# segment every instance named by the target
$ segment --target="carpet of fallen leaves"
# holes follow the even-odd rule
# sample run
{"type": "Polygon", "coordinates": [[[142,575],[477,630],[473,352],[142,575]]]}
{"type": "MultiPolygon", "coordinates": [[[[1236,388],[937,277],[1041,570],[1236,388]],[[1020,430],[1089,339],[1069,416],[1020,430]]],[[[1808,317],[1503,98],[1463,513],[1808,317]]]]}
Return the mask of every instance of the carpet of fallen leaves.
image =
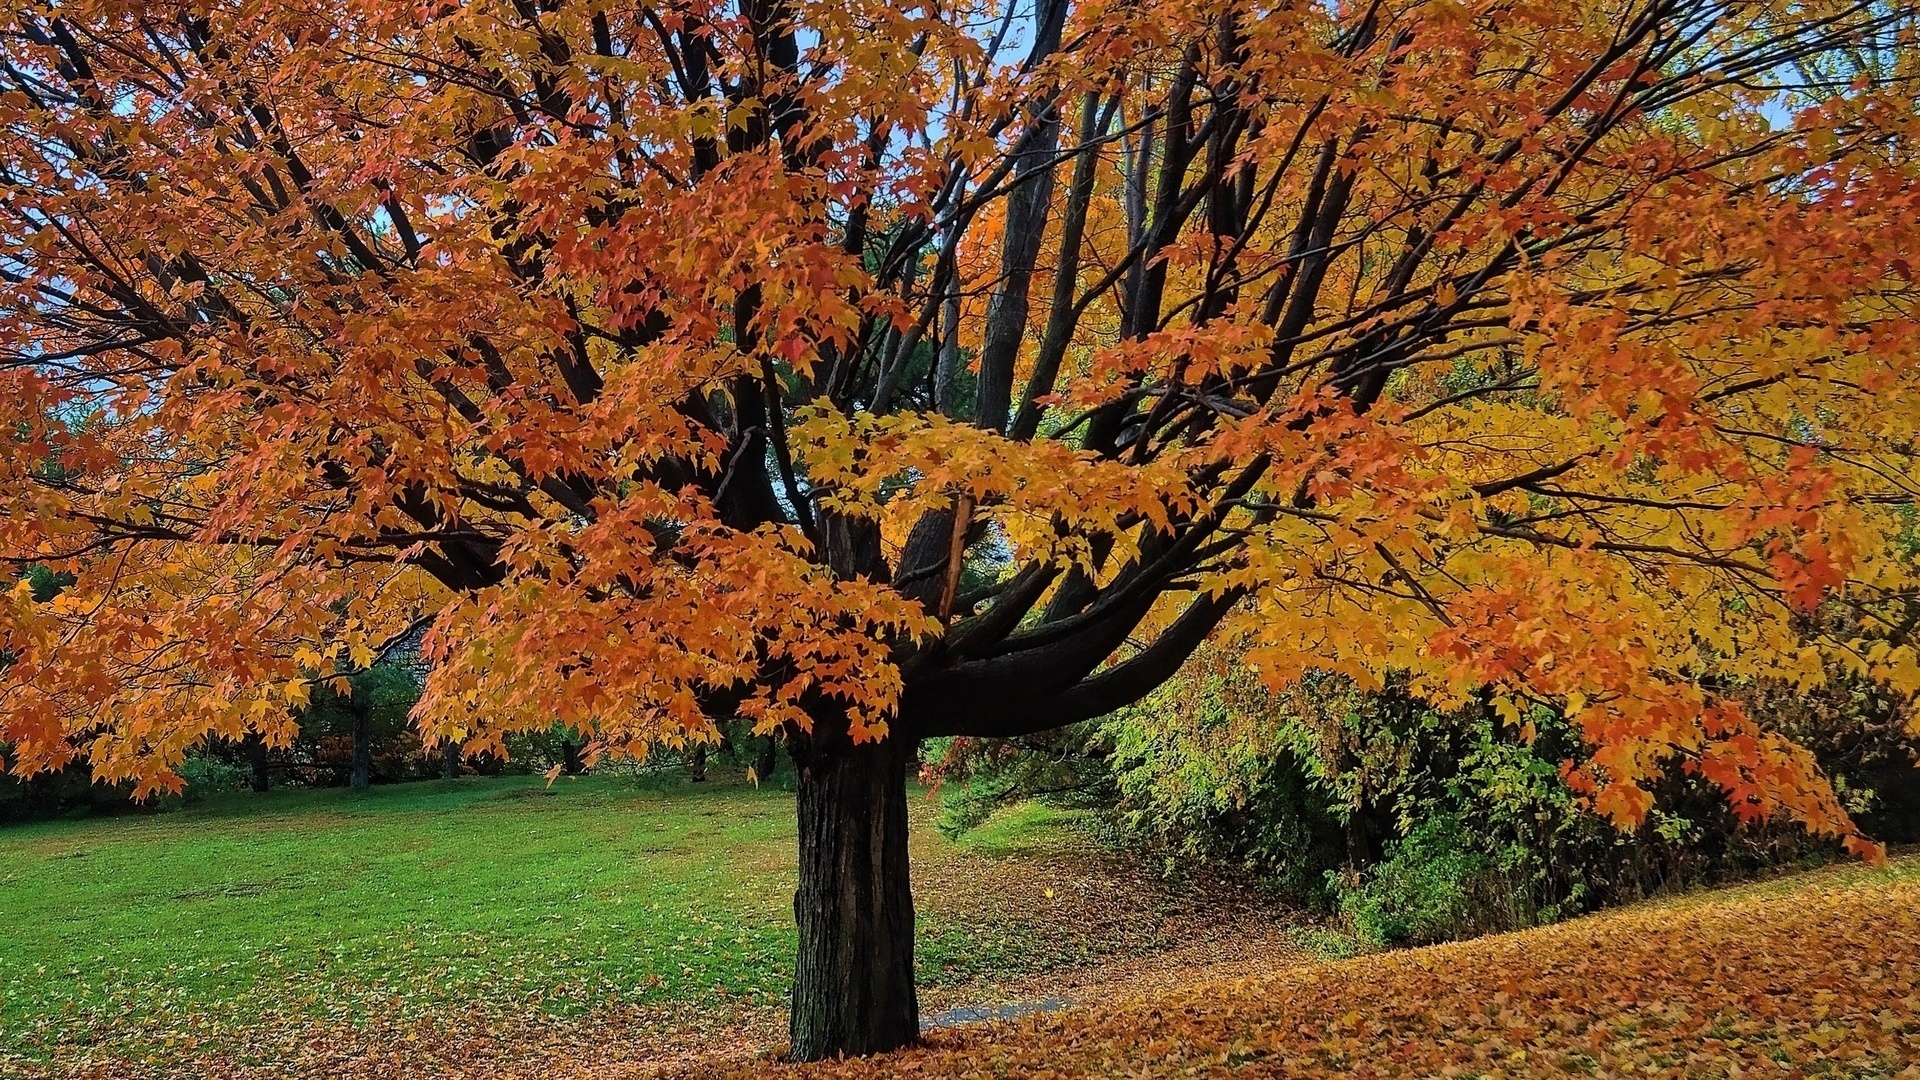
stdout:
{"type": "Polygon", "coordinates": [[[792,1068],[767,1061],[685,1076],[726,1074],[740,1080],[816,1080],[1117,1077],[1478,1077],[1493,1080],[1528,1077],[1920,1078],[1920,881],[1818,873],[1772,887],[1642,907],[1523,933],[1298,968],[1265,978],[1215,983],[1001,1023],[932,1033],[922,1048],[878,1058],[792,1068]]]}

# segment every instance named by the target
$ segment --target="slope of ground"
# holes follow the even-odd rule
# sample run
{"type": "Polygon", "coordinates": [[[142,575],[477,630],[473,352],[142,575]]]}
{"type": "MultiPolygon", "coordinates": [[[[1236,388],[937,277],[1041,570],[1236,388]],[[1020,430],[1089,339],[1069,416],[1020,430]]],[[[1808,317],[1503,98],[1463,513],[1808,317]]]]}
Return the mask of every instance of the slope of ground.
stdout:
{"type": "Polygon", "coordinates": [[[1522,933],[1304,967],[1263,979],[1216,983],[990,1025],[933,1033],[923,1048],[884,1057],[799,1068],[767,1063],[733,1069],[736,1080],[816,1080],[1119,1077],[1477,1077],[1842,1078],[1920,1080],[1920,859],[1908,858],[1881,872],[1852,868],[1808,874],[1763,885],[1638,907],[1522,933]]]}
{"type": "MultiPolygon", "coordinates": [[[[0,1076],[247,1076],[542,1075],[581,1063],[660,1070],[676,1060],[748,1059],[780,1041],[792,953],[793,823],[791,793],[720,780],[700,785],[671,778],[561,781],[515,778],[235,797],[169,814],[0,828],[0,920],[9,938],[0,953],[0,1076]]],[[[1102,852],[1072,817],[1032,807],[1009,814],[954,845],[930,827],[931,802],[916,799],[913,837],[923,1003],[928,1014],[1050,997],[1088,1000],[1166,980],[1198,963],[1239,974],[1306,959],[1289,936],[1294,922],[1228,889],[1164,887],[1102,852]]]]}
{"type": "Polygon", "coordinates": [[[941,840],[918,802],[914,838],[926,1012],[1064,999],[1077,1005],[1017,1020],[934,1030],[923,1048],[877,1059],[798,1068],[775,1064],[790,949],[791,795],[734,784],[597,780],[554,787],[513,779],[241,800],[161,817],[67,822],[0,831],[0,1077],[137,1078],[379,1077],[800,1080],[1226,1076],[1427,1077],[1920,1078],[1920,857],[1883,869],[1843,868],[1653,904],[1544,929],[1444,947],[1326,962],[1307,952],[1300,920],[1226,889],[1166,888],[1113,861],[1065,816],[1030,808],[999,819],[961,845],[941,840]]]}

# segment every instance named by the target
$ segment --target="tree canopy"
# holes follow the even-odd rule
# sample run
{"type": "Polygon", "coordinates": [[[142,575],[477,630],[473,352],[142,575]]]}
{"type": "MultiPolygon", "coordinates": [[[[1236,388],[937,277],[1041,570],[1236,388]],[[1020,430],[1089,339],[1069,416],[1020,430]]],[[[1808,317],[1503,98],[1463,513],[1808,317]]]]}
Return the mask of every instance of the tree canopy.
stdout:
{"type": "Polygon", "coordinates": [[[1726,689],[1761,677],[1815,684],[1837,670],[1920,689],[1913,644],[1915,499],[1916,11],[1903,0],[1035,0],[671,0],[32,2],[17,6],[0,48],[1,557],[75,576],[45,604],[18,587],[0,622],[8,656],[0,731],[18,771],[88,755],[98,776],[158,789],[197,740],[287,731],[290,709],[425,621],[433,671],[416,715],[426,735],[482,749],[557,720],[612,754],[707,737],[715,717],[743,717],[818,756],[885,737],[1019,735],[1102,714],[1144,696],[1208,638],[1232,642],[1275,685],[1317,668],[1373,685],[1389,670],[1441,706],[1481,696],[1517,723],[1535,702],[1565,711],[1590,747],[1575,776],[1598,810],[1629,824],[1648,810],[1647,778],[1680,766],[1716,781],[1747,815],[1787,811],[1866,850],[1807,754],[1750,718],[1726,689]]]}

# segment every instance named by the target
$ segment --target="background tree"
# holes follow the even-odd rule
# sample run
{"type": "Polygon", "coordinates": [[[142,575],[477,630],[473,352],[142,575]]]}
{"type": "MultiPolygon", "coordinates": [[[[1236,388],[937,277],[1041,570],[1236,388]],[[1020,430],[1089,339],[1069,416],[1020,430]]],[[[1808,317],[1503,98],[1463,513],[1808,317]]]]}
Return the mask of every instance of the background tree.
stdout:
{"type": "MultiPolygon", "coordinates": [[[[423,771],[429,764],[419,757],[419,743],[406,735],[408,712],[420,696],[419,686],[401,665],[382,661],[316,690],[298,716],[301,741],[313,745],[316,764],[345,774],[335,779],[359,791],[369,787],[375,775],[376,752],[385,757],[396,751],[410,760],[411,772],[423,771]]],[[[386,767],[385,778],[392,779],[395,771],[386,767]]]]}
{"type": "Polygon", "coordinates": [[[271,776],[268,749],[263,735],[257,732],[249,732],[243,742],[243,749],[247,757],[249,786],[255,793],[263,793],[269,791],[271,784],[271,776]]]}
{"type": "Polygon", "coordinates": [[[75,575],[57,599],[7,605],[3,732],[15,771],[51,769],[84,752],[100,778],[166,788],[188,747],[266,729],[425,617],[434,670],[415,716],[426,734],[479,754],[559,722],[610,754],[707,741],[728,716],[789,741],[801,824],[794,1056],[884,1050],[916,1036],[904,775],[917,738],[1021,736],[1102,714],[1142,697],[1213,636],[1276,684],[1318,667],[1375,687],[1388,669],[1439,709],[1478,699],[1523,732],[1528,701],[1552,702],[1587,748],[1572,781],[1595,808],[1623,823],[1647,813],[1650,780],[1678,767],[1720,786],[1743,816],[1784,812],[1864,846],[1809,758],[1726,692],[1755,678],[1819,683],[1831,662],[1909,693],[1920,680],[1904,614],[1915,583],[1893,550],[1913,497],[1916,13],[1902,0],[1372,0],[1262,5],[1223,0],[1041,0],[1035,5],[792,0],[193,3],[80,0],[15,5],[0,64],[0,408],[0,555],[75,575]],[[1804,637],[1798,620],[1823,599],[1856,609],[1858,633],[1804,637]]]}

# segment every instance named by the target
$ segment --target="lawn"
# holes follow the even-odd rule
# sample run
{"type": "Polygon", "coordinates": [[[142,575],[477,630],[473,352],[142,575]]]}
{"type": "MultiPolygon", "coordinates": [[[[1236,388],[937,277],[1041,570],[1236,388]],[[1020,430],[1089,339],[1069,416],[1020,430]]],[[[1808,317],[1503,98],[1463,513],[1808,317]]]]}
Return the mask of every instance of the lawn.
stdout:
{"type": "Polygon", "coordinates": [[[561,1015],[610,998],[645,1001],[715,989],[754,999],[782,991],[790,937],[781,902],[790,885],[790,812],[782,795],[735,785],[675,786],[589,779],[547,786],[536,777],[379,787],[361,796],[339,790],[277,794],[154,816],[37,825],[0,832],[0,915],[14,935],[0,961],[0,1027],[13,1045],[66,1039],[105,1018],[176,1010],[242,1020],[251,1009],[301,1002],[336,1016],[392,1007],[431,1008],[481,999],[540,1003],[561,1015]]]}
{"type": "MultiPolygon", "coordinates": [[[[22,1069],[71,1070],[84,1063],[146,1063],[162,1073],[190,1058],[264,1066],[321,1030],[342,1047],[483,1030],[587,1040],[615,1025],[628,1045],[763,1044],[776,1037],[792,959],[793,818],[790,792],[725,780],[696,785],[670,777],[565,779],[549,787],[539,778],[470,779],[379,788],[236,795],[166,814],[45,823],[0,830],[0,915],[11,937],[0,957],[0,1051],[22,1069]]],[[[932,804],[916,799],[914,839],[921,975],[929,1008],[1028,996],[1035,975],[1163,954],[1211,923],[1215,896],[1144,881],[1104,854],[1074,814],[1019,807],[953,845],[927,824],[932,804]]]]}

